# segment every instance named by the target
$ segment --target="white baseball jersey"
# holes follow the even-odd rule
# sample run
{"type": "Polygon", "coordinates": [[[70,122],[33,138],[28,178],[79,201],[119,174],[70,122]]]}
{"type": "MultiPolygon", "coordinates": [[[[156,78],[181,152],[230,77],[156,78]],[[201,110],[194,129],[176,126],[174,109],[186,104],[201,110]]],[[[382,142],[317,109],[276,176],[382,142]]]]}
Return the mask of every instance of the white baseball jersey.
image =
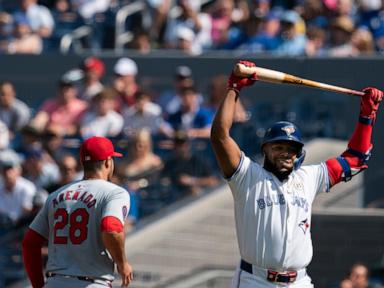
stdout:
{"type": "Polygon", "coordinates": [[[81,180],[65,186],[50,194],[44,206],[29,227],[48,239],[48,259],[46,271],[64,275],[85,276],[104,279],[113,281],[114,264],[103,244],[101,236],[101,219],[107,216],[113,216],[119,219],[123,225],[130,207],[129,194],[125,189],[107,181],[99,179],[92,180],[81,180]]]}
{"type": "Polygon", "coordinates": [[[287,180],[282,182],[275,176],[256,163],[252,161],[242,153],[240,164],[237,170],[228,182],[234,197],[235,215],[238,243],[242,259],[261,268],[272,269],[277,271],[298,270],[305,268],[311,261],[313,252],[310,229],[311,223],[311,213],[312,203],[316,194],[322,191],[328,191],[328,172],[325,164],[303,166],[290,174],[287,180]]]}

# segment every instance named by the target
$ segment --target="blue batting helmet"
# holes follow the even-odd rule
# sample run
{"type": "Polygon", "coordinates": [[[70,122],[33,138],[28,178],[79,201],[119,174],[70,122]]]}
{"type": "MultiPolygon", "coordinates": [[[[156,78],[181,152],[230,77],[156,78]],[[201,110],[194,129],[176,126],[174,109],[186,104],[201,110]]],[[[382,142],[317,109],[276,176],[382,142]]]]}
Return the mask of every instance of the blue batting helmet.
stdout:
{"type": "MultiPolygon", "coordinates": [[[[267,130],[262,143],[262,147],[267,143],[278,141],[290,141],[299,144],[303,148],[304,144],[301,137],[301,133],[297,126],[290,122],[285,121],[277,122],[273,125],[267,130]]],[[[294,164],[294,169],[298,169],[301,165],[304,160],[305,156],[305,150],[301,149],[294,164]]]]}
{"type": "Polygon", "coordinates": [[[297,126],[290,122],[285,121],[281,121],[274,124],[267,130],[263,140],[262,145],[263,145],[270,142],[279,141],[290,141],[295,142],[302,145],[303,146],[304,144],[301,137],[301,133],[297,126]]]}

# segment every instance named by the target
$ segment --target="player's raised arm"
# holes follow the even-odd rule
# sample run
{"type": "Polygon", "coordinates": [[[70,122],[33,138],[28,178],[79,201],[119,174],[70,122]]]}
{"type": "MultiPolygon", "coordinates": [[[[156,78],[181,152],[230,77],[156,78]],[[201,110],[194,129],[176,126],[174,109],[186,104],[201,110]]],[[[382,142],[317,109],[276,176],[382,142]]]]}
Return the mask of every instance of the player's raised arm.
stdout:
{"type": "Polygon", "coordinates": [[[326,162],[328,169],[330,184],[332,186],[342,181],[348,182],[355,175],[369,167],[367,163],[371,154],[372,145],[371,141],[372,129],[376,119],[376,113],[383,96],[383,92],[375,88],[364,88],[365,95],[361,96],[359,120],[354,132],[348,144],[348,149],[338,157],[327,160],[326,162]]]}
{"type": "MultiPolygon", "coordinates": [[[[231,136],[229,132],[234,120],[235,107],[241,90],[243,87],[252,85],[256,80],[256,73],[250,77],[237,77],[232,73],[228,80],[228,90],[216,114],[212,125],[211,136],[211,141],[219,166],[221,169],[224,176],[229,177],[235,172],[240,162],[241,152],[237,144],[231,136]]],[[[239,61],[243,64],[251,67],[256,65],[254,63],[247,61],[239,61]]]]}

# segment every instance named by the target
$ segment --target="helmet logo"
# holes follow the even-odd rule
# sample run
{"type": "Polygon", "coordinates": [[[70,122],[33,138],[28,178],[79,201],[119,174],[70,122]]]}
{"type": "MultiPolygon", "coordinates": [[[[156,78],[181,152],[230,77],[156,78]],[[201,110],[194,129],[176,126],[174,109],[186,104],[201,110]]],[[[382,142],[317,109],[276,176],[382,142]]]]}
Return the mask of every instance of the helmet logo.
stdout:
{"type": "Polygon", "coordinates": [[[295,128],[292,126],[285,126],[280,129],[283,130],[287,135],[288,136],[289,136],[295,132],[295,128]]]}

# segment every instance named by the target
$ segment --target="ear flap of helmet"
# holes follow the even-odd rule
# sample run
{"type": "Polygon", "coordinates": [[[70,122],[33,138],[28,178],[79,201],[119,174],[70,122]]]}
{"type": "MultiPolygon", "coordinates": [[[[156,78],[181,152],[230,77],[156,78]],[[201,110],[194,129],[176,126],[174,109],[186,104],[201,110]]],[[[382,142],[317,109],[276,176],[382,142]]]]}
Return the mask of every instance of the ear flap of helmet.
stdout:
{"type": "Polygon", "coordinates": [[[302,164],[304,160],[306,155],[306,152],[303,148],[300,153],[297,157],[294,162],[294,170],[295,170],[299,169],[302,164]]]}

